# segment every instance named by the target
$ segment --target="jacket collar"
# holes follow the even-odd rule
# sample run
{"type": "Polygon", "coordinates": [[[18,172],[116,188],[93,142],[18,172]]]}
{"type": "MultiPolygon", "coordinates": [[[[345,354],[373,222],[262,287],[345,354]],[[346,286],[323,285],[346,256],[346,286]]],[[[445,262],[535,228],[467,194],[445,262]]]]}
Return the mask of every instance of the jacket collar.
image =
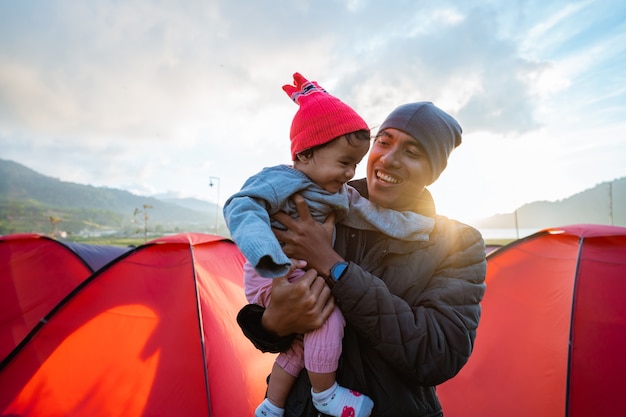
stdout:
{"type": "MultiPolygon", "coordinates": [[[[431,194],[428,189],[424,189],[417,202],[415,207],[411,210],[428,217],[436,217],[436,210],[434,200],[431,194]]],[[[369,199],[369,196],[367,188],[367,183],[365,178],[354,180],[348,183],[353,187],[365,198],[369,199]]]]}

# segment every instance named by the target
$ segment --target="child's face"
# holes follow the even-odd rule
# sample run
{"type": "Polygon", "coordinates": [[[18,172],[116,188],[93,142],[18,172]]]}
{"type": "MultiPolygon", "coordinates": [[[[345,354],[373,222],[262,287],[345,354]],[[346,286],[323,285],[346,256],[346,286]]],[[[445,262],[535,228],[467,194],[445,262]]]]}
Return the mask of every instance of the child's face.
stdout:
{"type": "Polygon", "coordinates": [[[369,150],[369,141],[357,140],[350,144],[345,137],[341,137],[328,145],[314,151],[313,155],[309,158],[299,156],[294,163],[294,167],[304,173],[314,182],[327,191],[333,193],[338,192],[343,185],[354,177],[357,164],[359,163],[369,150]]]}

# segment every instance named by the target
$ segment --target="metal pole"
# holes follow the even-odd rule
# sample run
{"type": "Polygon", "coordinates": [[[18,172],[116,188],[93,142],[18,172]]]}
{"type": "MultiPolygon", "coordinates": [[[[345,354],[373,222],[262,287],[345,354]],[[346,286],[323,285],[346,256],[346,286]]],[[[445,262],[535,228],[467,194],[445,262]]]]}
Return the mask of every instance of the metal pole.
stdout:
{"type": "Polygon", "coordinates": [[[613,181],[609,182],[609,225],[613,225],[613,181]]]}
{"type": "Polygon", "coordinates": [[[215,234],[218,234],[218,217],[219,209],[220,187],[220,177],[210,176],[210,181],[209,186],[212,187],[215,185],[214,181],[216,182],[217,192],[217,198],[215,212],[215,234]]]}

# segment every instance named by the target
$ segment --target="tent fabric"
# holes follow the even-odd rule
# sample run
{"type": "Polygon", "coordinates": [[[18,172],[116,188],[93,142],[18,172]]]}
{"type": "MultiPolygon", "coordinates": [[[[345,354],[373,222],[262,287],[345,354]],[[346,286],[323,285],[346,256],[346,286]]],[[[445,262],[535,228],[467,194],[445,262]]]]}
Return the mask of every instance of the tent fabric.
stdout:
{"type": "MultiPolygon", "coordinates": [[[[232,241],[217,236],[189,233],[160,238],[125,252],[94,272],[75,279],[76,288],[64,287],[65,296],[55,307],[46,306],[43,323],[0,370],[0,415],[36,416],[251,416],[255,407],[263,398],[266,386],[265,379],[271,368],[274,356],[260,353],[243,335],[236,322],[236,314],[246,302],[243,289],[243,257],[232,241]]],[[[46,257],[48,263],[72,263],[55,256],[46,257]]],[[[3,255],[2,262],[17,263],[12,253],[3,255]]],[[[20,277],[16,275],[12,282],[20,284],[20,277]]],[[[2,332],[8,329],[2,321],[2,332]]]]}
{"type": "Polygon", "coordinates": [[[94,271],[78,255],[56,240],[38,234],[15,234],[0,237],[0,362],[5,360],[10,353],[21,343],[47,313],[83,281],[94,271]]]}
{"type": "Polygon", "coordinates": [[[63,244],[76,253],[84,262],[88,264],[92,271],[96,271],[104,266],[108,263],[123,255],[132,249],[132,247],[126,247],[103,245],[99,245],[71,242],[64,242],[63,244]]]}
{"type": "Polygon", "coordinates": [[[483,311],[474,351],[467,364],[454,378],[439,386],[438,391],[446,417],[532,416],[537,417],[579,417],[591,415],[622,416],[626,407],[626,354],[626,228],[600,225],[574,225],[546,229],[503,247],[489,254],[486,280],[487,288],[482,304],[483,311]]]}

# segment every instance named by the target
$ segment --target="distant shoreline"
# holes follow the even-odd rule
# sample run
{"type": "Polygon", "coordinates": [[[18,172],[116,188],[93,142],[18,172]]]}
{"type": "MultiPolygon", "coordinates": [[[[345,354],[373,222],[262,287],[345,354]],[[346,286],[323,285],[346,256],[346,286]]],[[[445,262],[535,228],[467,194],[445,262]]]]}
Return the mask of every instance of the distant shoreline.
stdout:
{"type": "Polygon", "coordinates": [[[535,233],[543,229],[533,228],[525,228],[521,229],[509,228],[482,228],[484,229],[479,229],[485,241],[496,240],[514,240],[526,237],[535,233]]]}

